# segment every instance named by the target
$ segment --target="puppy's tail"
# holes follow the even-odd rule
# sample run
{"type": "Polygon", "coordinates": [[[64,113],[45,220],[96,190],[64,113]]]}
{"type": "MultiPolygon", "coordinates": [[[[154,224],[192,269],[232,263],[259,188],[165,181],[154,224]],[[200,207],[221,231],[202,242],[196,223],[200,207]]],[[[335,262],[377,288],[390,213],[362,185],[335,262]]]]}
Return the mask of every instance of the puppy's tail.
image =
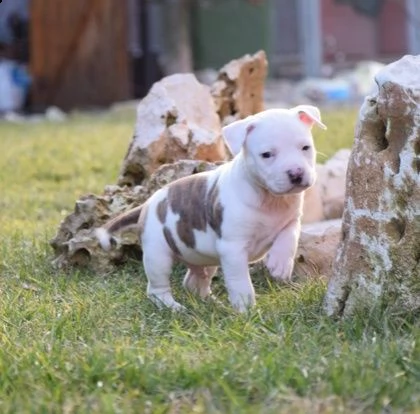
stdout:
{"type": "Polygon", "coordinates": [[[102,227],[95,229],[95,235],[98,240],[100,245],[104,250],[109,251],[111,248],[113,238],[114,239],[112,235],[108,230],[103,227],[102,227]]]}
{"type": "Polygon", "coordinates": [[[109,251],[112,245],[115,241],[114,233],[120,233],[129,230],[130,228],[137,227],[140,215],[143,205],[142,205],[121,214],[117,216],[109,221],[103,226],[95,230],[95,235],[98,240],[101,247],[105,250],[109,251]]]}

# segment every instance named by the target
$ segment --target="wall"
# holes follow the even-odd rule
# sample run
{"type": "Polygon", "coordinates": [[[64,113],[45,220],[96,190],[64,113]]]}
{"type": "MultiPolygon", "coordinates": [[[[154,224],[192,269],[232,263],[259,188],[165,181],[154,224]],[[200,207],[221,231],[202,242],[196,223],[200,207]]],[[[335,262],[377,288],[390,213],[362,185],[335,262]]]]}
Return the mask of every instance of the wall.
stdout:
{"type": "Polygon", "coordinates": [[[270,9],[267,0],[258,4],[241,1],[219,1],[213,3],[209,2],[202,5],[197,2],[193,12],[192,23],[193,52],[196,69],[211,68],[219,68],[232,59],[240,57],[247,53],[254,53],[261,49],[270,54],[270,23],[269,15],[270,9]]]}
{"type": "Polygon", "coordinates": [[[334,0],[321,0],[321,6],[324,58],[325,62],[355,62],[359,60],[386,60],[399,57],[407,52],[405,2],[404,0],[385,0],[381,14],[374,18],[363,15],[353,10],[351,6],[338,3],[334,0]]]}
{"type": "Polygon", "coordinates": [[[91,106],[106,105],[116,101],[129,98],[130,74],[128,64],[126,3],[119,0],[31,0],[31,33],[31,59],[30,68],[34,78],[32,98],[35,108],[42,108],[49,105],[57,105],[65,109],[81,106],[91,106]]]}

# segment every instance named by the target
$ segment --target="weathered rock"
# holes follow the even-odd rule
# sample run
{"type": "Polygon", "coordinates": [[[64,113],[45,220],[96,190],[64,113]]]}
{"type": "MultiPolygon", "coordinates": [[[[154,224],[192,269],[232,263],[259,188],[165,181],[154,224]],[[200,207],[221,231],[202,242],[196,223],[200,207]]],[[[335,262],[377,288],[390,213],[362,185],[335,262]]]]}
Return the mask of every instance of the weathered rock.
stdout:
{"type": "Polygon", "coordinates": [[[342,236],[333,265],[333,272],[325,299],[325,309],[330,316],[348,316],[375,307],[387,306],[391,312],[415,311],[420,309],[420,81],[420,57],[407,56],[389,65],[375,76],[380,90],[376,96],[366,98],[361,110],[348,170],[345,206],[343,218],[342,236]]]}
{"type": "Polygon", "coordinates": [[[182,177],[216,168],[216,164],[202,161],[190,160],[183,160],[172,164],[161,166],[142,186],[122,187],[116,185],[106,187],[103,196],[90,195],[84,196],[76,202],[74,212],[68,215],[62,222],[54,238],[50,242],[55,254],[54,264],[61,269],[73,266],[82,266],[87,267],[101,274],[113,270],[117,264],[125,262],[132,257],[141,258],[141,250],[138,244],[138,235],[136,230],[132,229],[118,235],[118,243],[112,248],[110,252],[106,252],[100,247],[94,234],[95,228],[102,225],[111,218],[122,212],[142,204],[152,194],[158,189],[170,182],[182,177]]]}
{"type": "Polygon", "coordinates": [[[323,193],[324,169],[324,165],[317,164],[317,177],[316,181],[314,185],[304,192],[304,199],[303,210],[302,223],[312,223],[321,221],[325,219],[323,203],[323,193]]]}
{"type": "Polygon", "coordinates": [[[226,151],[221,129],[221,124],[216,112],[215,105],[208,87],[200,84],[192,74],[178,74],[169,76],[154,84],[149,93],[139,104],[137,110],[137,118],[134,135],[121,169],[118,185],[140,185],[159,167],[164,164],[169,164],[181,159],[193,159],[213,162],[226,159],[226,151]]]}
{"type": "Polygon", "coordinates": [[[217,81],[212,85],[211,92],[214,98],[216,106],[216,110],[223,124],[229,123],[236,119],[241,119],[253,114],[260,112],[264,109],[264,87],[268,65],[266,55],[264,51],[260,51],[253,55],[246,55],[238,60],[233,60],[220,69],[217,81]]]}
{"type": "Polygon", "coordinates": [[[299,277],[312,278],[318,276],[330,277],[332,273],[332,265],[341,234],[341,219],[329,220],[303,225],[299,241],[298,249],[295,261],[294,274],[299,277]]]}
{"type": "Polygon", "coordinates": [[[146,183],[149,195],[153,194],[154,192],[173,181],[179,178],[214,169],[223,162],[212,163],[198,160],[180,160],[178,162],[161,166],[150,178],[146,183]]]}
{"type": "Polygon", "coordinates": [[[322,171],[319,172],[322,195],[323,211],[324,219],[328,220],[342,217],[344,207],[345,192],[346,184],[346,174],[351,151],[348,149],[341,149],[322,166],[322,171]]]}
{"type": "Polygon", "coordinates": [[[148,191],[143,186],[129,187],[108,186],[102,196],[90,195],[84,196],[76,202],[74,212],[68,215],[61,223],[55,237],[50,242],[55,254],[54,265],[60,268],[67,268],[71,266],[86,267],[93,269],[99,273],[103,273],[112,269],[117,264],[126,260],[128,254],[140,257],[140,248],[134,244],[137,238],[135,234],[123,235],[121,243],[111,252],[105,252],[99,245],[94,235],[94,228],[99,227],[111,218],[121,212],[132,208],[142,203],[147,199],[148,191]]]}
{"type": "Polygon", "coordinates": [[[345,192],[345,184],[348,162],[350,155],[350,149],[341,149],[323,165],[317,164],[317,179],[315,184],[305,192],[303,214],[302,223],[310,223],[339,218],[343,215],[345,192]]]}

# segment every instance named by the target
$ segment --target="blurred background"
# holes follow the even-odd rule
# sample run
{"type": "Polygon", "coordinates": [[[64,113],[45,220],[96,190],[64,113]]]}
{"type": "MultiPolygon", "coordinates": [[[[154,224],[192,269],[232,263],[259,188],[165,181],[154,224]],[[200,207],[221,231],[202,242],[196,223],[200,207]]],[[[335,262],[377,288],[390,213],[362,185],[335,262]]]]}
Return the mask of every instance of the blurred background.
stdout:
{"type": "MultiPolygon", "coordinates": [[[[368,77],[382,64],[398,59],[404,54],[420,54],[420,1],[415,0],[63,0],[3,0],[0,4],[0,110],[42,111],[53,105],[63,109],[102,107],[117,102],[143,97],[154,82],[167,75],[179,72],[195,72],[200,80],[211,82],[217,70],[230,60],[262,49],[266,52],[269,63],[269,81],[274,85],[293,85],[311,82],[321,88],[332,88],[331,99],[344,100],[349,98],[346,88],[350,74],[358,73],[359,78],[368,77]]],[[[273,88],[279,95],[288,93],[288,87],[273,88]]]]}

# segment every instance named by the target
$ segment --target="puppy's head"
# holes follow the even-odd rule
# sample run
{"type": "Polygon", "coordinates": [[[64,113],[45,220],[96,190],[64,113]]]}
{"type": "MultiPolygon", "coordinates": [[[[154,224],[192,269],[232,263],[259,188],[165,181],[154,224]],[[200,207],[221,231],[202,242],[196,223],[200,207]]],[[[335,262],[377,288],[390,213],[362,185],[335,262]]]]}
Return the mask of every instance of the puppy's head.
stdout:
{"type": "Polygon", "coordinates": [[[243,120],[237,121],[223,128],[224,137],[233,155],[241,154],[251,177],[256,184],[264,188],[274,195],[281,195],[300,192],[305,190],[315,182],[316,175],[315,170],[315,163],[316,153],[311,133],[311,129],[315,124],[324,129],[327,127],[322,123],[319,109],[315,106],[301,105],[290,109],[270,109],[251,116],[243,120]]]}

